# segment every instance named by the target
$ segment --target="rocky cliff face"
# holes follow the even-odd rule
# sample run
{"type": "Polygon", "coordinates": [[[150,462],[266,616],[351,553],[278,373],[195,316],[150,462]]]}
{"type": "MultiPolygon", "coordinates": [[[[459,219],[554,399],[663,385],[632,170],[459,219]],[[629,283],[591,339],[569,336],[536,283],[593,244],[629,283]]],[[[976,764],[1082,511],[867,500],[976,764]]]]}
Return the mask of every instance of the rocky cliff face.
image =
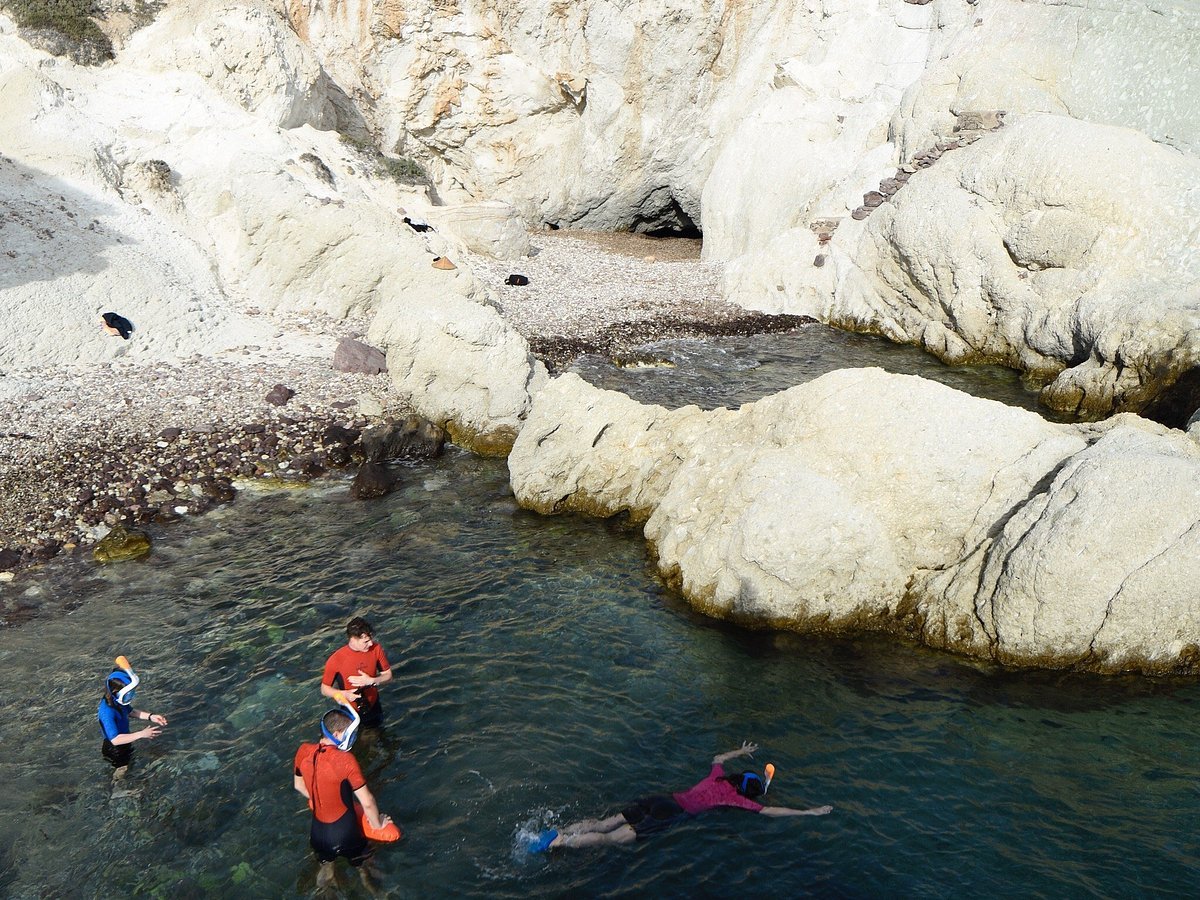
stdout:
{"type": "Polygon", "coordinates": [[[625,4],[606,0],[504,4],[488,0],[319,3],[288,0],[288,18],[341,86],[364,101],[385,144],[425,159],[445,196],[495,197],[514,203],[530,221],[601,228],[703,229],[707,257],[732,261],[726,293],[749,308],[803,314],[923,346],[951,362],[995,361],[1027,370],[1048,383],[1047,403],[1096,415],[1146,408],[1200,362],[1191,341],[1200,291],[1190,253],[1198,234],[1185,212],[1196,205],[1200,110],[1200,11],[1188,3],[1113,2],[1081,5],[1010,0],[847,0],[625,4]],[[1143,341],[1144,319],[1126,321],[1150,297],[1161,325],[1143,341]],[[973,163],[979,177],[959,175],[973,163]]]}

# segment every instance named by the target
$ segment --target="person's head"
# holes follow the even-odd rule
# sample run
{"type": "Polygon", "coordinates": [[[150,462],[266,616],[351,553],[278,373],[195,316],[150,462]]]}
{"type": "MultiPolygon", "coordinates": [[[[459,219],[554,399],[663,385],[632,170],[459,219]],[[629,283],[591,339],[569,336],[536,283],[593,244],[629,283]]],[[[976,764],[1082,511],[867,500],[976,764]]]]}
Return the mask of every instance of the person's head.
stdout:
{"type": "Polygon", "coordinates": [[[321,727],[323,735],[328,741],[342,750],[350,750],[357,738],[358,722],[350,715],[340,709],[334,709],[325,713],[321,720],[321,727]]]}
{"type": "Polygon", "coordinates": [[[122,707],[131,707],[134,699],[136,684],[133,678],[128,672],[121,670],[116,670],[109,675],[106,682],[106,698],[110,704],[122,707]]]}
{"type": "Polygon", "coordinates": [[[365,618],[355,617],[348,624],[346,628],[349,646],[355,651],[364,651],[370,648],[374,643],[373,628],[365,618]]]}
{"type": "Polygon", "coordinates": [[[346,730],[350,725],[352,720],[348,715],[340,710],[330,710],[323,716],[322,721],[323,728],[332,734],[340,736],[344,734],[346,730]]]}
{"type": "Polygon", "coordinates": [[[749,799],[755,799],[765,793],[765,785],[762,777],[752,770],[746,770],[742,772],[726,776],[725,780],[732,784],[740,795],[749,799]]]}

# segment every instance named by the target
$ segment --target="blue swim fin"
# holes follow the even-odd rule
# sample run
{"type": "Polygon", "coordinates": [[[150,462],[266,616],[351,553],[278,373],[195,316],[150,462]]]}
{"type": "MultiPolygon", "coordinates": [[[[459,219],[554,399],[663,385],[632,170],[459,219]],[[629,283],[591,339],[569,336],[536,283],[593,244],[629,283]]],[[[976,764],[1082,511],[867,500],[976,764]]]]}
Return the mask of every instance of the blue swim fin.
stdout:
{"type": "Polygon", "coordinates": [[[530,846],[529,852],[534,853],[542,853],[547,851],[551,843],[557,838],[558,834],[557,830],[552,829],[541,832],[530,846]]]}

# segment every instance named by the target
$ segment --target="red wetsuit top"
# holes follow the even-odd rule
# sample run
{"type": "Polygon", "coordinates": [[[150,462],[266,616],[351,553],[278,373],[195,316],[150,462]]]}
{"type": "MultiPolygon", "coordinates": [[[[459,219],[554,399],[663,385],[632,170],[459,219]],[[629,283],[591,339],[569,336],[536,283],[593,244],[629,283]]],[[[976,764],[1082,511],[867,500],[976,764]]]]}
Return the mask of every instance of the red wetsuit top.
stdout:
{"type": "Polygon", "coordinates": [[[355,757],[349,752],[340,750],[329,744],[305,743],[298,749],[295,759],[295,772],[302,777],[309,794],[315,819],[326,824],[335,823],[349,811],[353,803],[353,792],[365,786],[365,781],[355,757]]]}
{"type": "Polygon", "coordinates": [[[721,764],[715,763],[706,778],[686,791],[673,794],[673,798],[689,815],[695,815],[717,807],[735,807],[757,812],[761,811],[764,806],[739,794],[733,784],[722,779],[726,774],[721,764]]]}
{"type": "MultiPolygon", "coordinates": [[[[355,690],[350,680],[350,676],[362,673],[374,677],[391,668],[381,645],[375,642],[367,651],[356,651],[345,645],[330,656],[326,663],[322,680],[323,684],[343,690],[355,690]],[[336,680],[339,675],[341,679],[340,687],[336,680]]],[[[366,709],[378,703],[379,692],[373,685],[358,689],[363,703],[361,708],[366,709]]]]}

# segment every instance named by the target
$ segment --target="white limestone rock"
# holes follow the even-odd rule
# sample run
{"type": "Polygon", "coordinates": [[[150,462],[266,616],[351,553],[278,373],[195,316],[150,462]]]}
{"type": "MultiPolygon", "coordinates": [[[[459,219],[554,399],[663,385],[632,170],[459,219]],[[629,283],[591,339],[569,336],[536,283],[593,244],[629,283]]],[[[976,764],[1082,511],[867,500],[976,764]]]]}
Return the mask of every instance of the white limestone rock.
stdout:
{"type": "Polygon", "coordinates": [[[1134,670],[1167,671],[1195,663],[1200,652],[1200,608],[1193,589],[1200,567],[1200,450],[1186,437],[1129,416],[1087,449],[1071,458],[1056,474],[1050,487],[1015,513],[978,559],[967,561],[963,572],[947,571],[930,586],[949,589],[940,601],[968,605],[1000,661],[1084,667],[1110,671],[1134,670]]]}
{"type": "MultiPolygon", "coordinates": [[[[446,428],[453,442],[484,454],[502,455],[508,452],[529,409],[532,397],[543,387],[547,377],[544,365],[533,357],[525,340],[505,323],[493,306],[468,298],[467,291],[450,289],[433,291],[421,286],[419,280],[388,290],[367,334],[369,342],[385,350],[390,377],[398,390],[410,397],[417,413],[446,428]]],[[[429,270],[445,280],[474,281],[461,271],[429,270]]]]}
{"type": "Polygon", "coordinates": [[[883,630],[903,633],[947,649],[1018,665],[1077,666],[1105,671],[1167,671],[1200,663],[1200,607],[1193,598],[1200,519],[1200,451],[1190,439],[1131,415],[1097,425],[1055,425],[1029,412],[974,398],[933,382],[871,370],[840,370],[736,410],[663,409],[591,387],[573,374],[556,378],[539,395],[509,458],[512,486],[520,504],[545,513],[571,510],[606,517],[623,511],[644,524],[662,573],[698,609],[745,623],[817,631],[883,630]]]}
{"type": "MultiPolygon", "coordinates": [[[[0,360],[6,366],[94,364],[119,356],[133,363],[237,351],[235,358],[294,354],[332,358],[334,336],[286,331],[259,310],[376,318],[370,332],[388,356],[393,382],[428,417],[444,425],[466,445],[497,453],[507,449],[545,372],[519,335],[500,320],[480,284],[464,268],[448,273],[431,268],[433,242],[404,225],[399,210],[413,192],[375,175],[372,165],[336,135],[304,125],[281,130],[277,109],[233,99],[194,73],[171,68],[196,59],[173,50],[151,60],[131,44],[114,65],[95,70],[50,61],[12,36],[0,36],[0,197],[7,210],[4,250],[12,257],[0,279],[0,297],[9,327],[0,338],[0,360]],[[113,310],[135,323],[129,342],[102,333],[98,315],[113,310]]],[[[260,59],[269,71],[291,52],[285,41],[278,60],[260,59]]],[[[233,13],[211,26],[239,30],[233,13]]],[[[159,23],[174,35],[183,19],[159,23]]],[[[259,34],[261,9],[248,20],[259,34]]]]}
{"type": "Polygon", "coordinates": [[[426,208],[422,213],[423,217],[443,235],[448,235],[466,250],[500,260],[514,260],[526,258],[531,251],[527,227],[514,207],[500,200],[476,203],[452,205],[426,208]]]}
{"type": "Polygon", "coordinates": [[[285,130],[306,124],[319,129],[335,128],[338,116],[331,94],[333,86],[312,53],[271,7],[257,0],[191,0],[166,7],[151,25],[133,34],[120,57],[149,71],[194,72],[232,102],[285,130]]]}
{"type": "Polygon", "coordinates": [[[705,609],[734,618],[805,627],[894,627],[909,577],[918,569],[939,567],[962,556],[1059,461],[1085,444],[1079,437],[1028,412],[971,397],[930,381],[873,370],[842,370],[741,408],[736,429],[710,429],[694,446],[646,528],[647,537],[657,548],[661,568],[679,580],[686,594],[705,609]]]}
{"type": "Polygon", "coordinates": [[[722,412],[704,413],[694,406],[671,411],[659,406],[640,404],[620,392],[595,389],[574,373],[567,373],[552,380],[534,399],[532,408],[508,458],[510,478],[517,499],[523,506],[545,514],[574,511],[605,517],[627,512],[634,521],[643,521],[657,508],[691,442],[722,412]]]}

